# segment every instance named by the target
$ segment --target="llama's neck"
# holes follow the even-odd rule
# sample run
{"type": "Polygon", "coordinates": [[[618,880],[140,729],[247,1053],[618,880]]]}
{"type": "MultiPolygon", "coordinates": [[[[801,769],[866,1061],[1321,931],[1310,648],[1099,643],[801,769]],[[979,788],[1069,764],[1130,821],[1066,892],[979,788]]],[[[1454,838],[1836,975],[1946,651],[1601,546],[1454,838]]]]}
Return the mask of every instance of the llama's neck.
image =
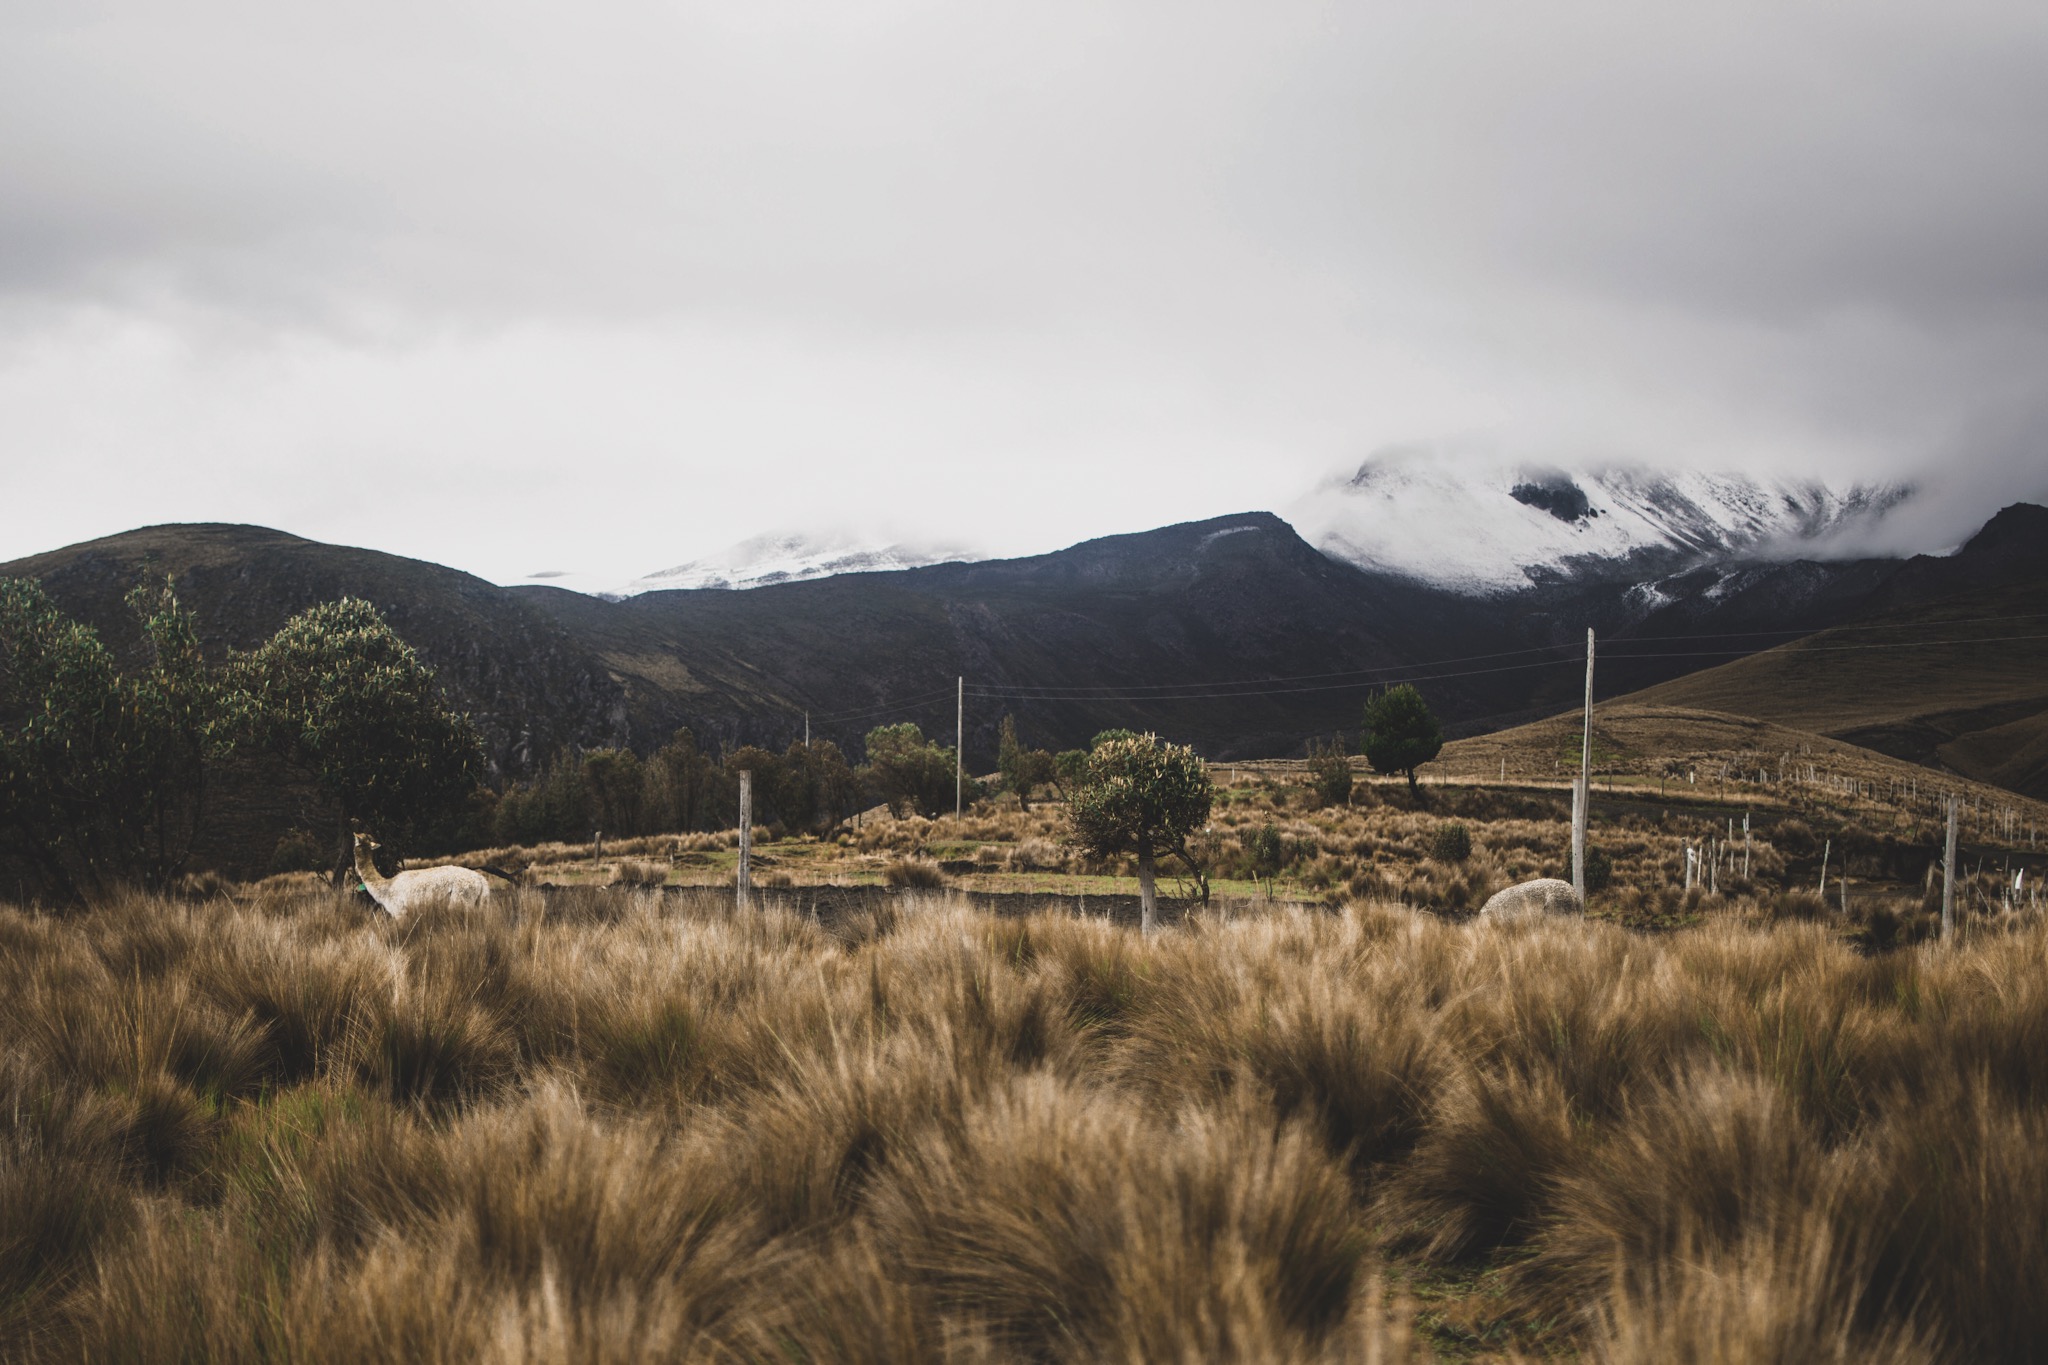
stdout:
{"type": "Polygon", "coordinates": [[[362,884],[379,906],[395,916],[397,912],[389,893],[391,880],[380,875],[366,849],[358,848],[355,855],[355,869],[362,884]]]}

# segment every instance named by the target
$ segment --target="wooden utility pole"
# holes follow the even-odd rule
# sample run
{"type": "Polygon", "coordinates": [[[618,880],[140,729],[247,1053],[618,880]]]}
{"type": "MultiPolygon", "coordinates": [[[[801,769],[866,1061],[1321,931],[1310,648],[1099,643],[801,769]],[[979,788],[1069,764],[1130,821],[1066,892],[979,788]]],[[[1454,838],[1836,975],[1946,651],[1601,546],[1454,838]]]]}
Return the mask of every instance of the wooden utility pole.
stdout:
{"type": "Polygon", "coordinates": [[[1581,906],[1585,906],[1586,888],[1586,840],[1588,819],[1590,758],[1590,731],[1593,703],[1595,632],[1589,626],[1586,641],[1586,665],[1581,770],[1574,794],[1572,834],[1572,883],[1581,906]]]}
{"type": "Polygon", "coordinates": [[[964,676],[957,676],[956,684],[956,822],[962,814],[962,803],[964,764],[964,676]]]}
{"type": "Polygon", "coordinates": [[[750,896],[750,866],[752,811],[752,774],[750,770],[740,770],[739,775],[739,805],[738,854],[736,892],[738,908],[743,911],[748,908],[750,896]]]}
{"type": "Polygon", "coordinates": [[[810,748],[811,738],[810,723],[808,712],[804,713],[804,742],[806,750],[810,748]]]}
{"type": "Polygon", "coordinates": [[[1959,805],[1958,799],[1951,795],[1948,802],[1944,864],[1944,877],[1940,932],[1942,942],[1950,941],[1953,930],[1953,917],[1955,862],[1957,856],[1959,805]]]}

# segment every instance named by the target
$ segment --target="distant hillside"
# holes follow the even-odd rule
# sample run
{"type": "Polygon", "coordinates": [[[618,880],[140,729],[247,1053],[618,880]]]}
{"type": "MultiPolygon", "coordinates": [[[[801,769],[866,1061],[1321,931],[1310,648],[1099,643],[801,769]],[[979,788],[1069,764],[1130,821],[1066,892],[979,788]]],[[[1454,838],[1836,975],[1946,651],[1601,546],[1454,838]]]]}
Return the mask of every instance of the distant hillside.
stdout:
{"type": "MultiPolygon", "coordinates": [[[[545,587],[501,588],[443,567],[242,526],[155,527],[0,565],[0,574],[31,574],[120,647],[135,641],[120,597],[148,566],[175,574],[215,648],[254,645],[302,607],[353,592],[377,603],[482,725],[499,771],[520,775],[562,745],[656,744],[685,724],[710,744],[786,744],[805,730],[852,745],[874,724],[913,719],[942,738],[952,733],[955,677],[967,677],[968,762],[992,768],[1001,716],[1015,714],[1027,743],[1071,747],[1111,724],[1155,729],[1222,758],[1299,754],[1306,739],[1357,730],[1364,696],[1385,681],[1415,678],[1454,735],[1491,730],[1569,709],[1579,693],[1578,646],[1589,623],[1602,635],[1601,696],[1633,692],[1765,648],[1772,654],[1694,679],[1672,704],[1748,714],[1781,707],[1788,722],[1913,754],[1910,740],[1970,771],[2031,779],[2042,672],[2034,655],[1912,656],[1887,661],[1898,682],[1872,688],[1865,665],[1773,680],[1788,633],[1840,628],[1872,618],[1997,614],[2040,594],[2041,508],[2011,508],[1951,559],[1724,564],[1649,583],[1555,581],[1514,594],[1468,594],[1330,559],[1272,514],[1255,512],[1096,540],[1043,556],[842,575],[748,590],[657,591],[616,602],[545,587]],[[1906,726],[1889,740],[1872,728],[1906,726]]],[[[1875,659],[1820,650],[1814,660],[1875,659]]]]}
{"type": "MultiPolygon", "coordinates": [[[[1356,724],[1363,670],[1397,666],[1455,644],[1473,623],[1451,595],[1364,573],[1320,555],[1271,514],[1252,513],[1089,542],[1044,556],[851,575],[733,592],[654,592],[616,603],[543,588],[513,589],[593,645],[626,684],[636,722],[645,730],[716,717],[716,731],[774,744],[798,735],[809,710],[815,733],[850,741],[875,724],[908,718],[950,736],[957,674],[970,680],[969,759],[992,762],[1000,715],[1016,713],[1028,742],[1072,746],[1108,725],[1148,726],[1226,753],[1298,748],[1304,735],[1356,724]],[[1267,695],[1264,687],[1218,689],[1220,683],[1307,674],[1340,675],[1328,689],[1267,695]],[[1189,696],[1219,690],[1239,693],[1226,698],[1189,696]]],[[[1452,683],[1442,690],[1447,701],[1468,714],[1489,704],[1489,694],[1452,683]]]]}
{"type": "Polygon", "coordinates": [[[967,677],[969,762],[992,763],[1000,716],[1015,713],[1027,743],[1075,746],[1109,724],[1159,730],[1224,758],[1299,753],[1306,738],[1358,729],[1363,698],[1378,683],[1414,677],[1454,733],[1495,728],[1569,705],[1580,685],[1570,658],[1589,623],[1608,636],[1711,633],[1710,649],[1650,650],[1602,669],[1602,691],[1627,691],[1848,618],[1899,568],[1898,560],[1724,567],[1650,597],[1631,582],[1558,582],[1512,595],[1468,594],[1330,559],[1269,513],[1249,513],[1096,540],[1043,556],[850,575],[734,592],[656,592],[612,602],[542,587],[511,590],[551,613],[625,681],[636,731],[653,734],[680,722],[723,736],[779,744],[801,733],[806,710],[816,733],[847,742],[879,722],[910,719],[950,736],[955,676],[967,677]]]}
{"type": "Polygon", "coordinates": [[[95,626],[113,648],[130,653],[141,643],[122,598],[147,572],[173,575],[183,602],[195,612],[206,646],[216,654],[253,647],[306,607],[350,594],[375,603],[397,631],[432,664],[453,701],[472,716],[483,733],[493,768],[514,775],[529,771],[562,746],[621,742],[627,737],[623,691],[588,649],[546,614],[485,580],[441,566],[368,550],[328,545],[257,526],[185,524],[145,528],[1,564],[0,577],[36,577],[66,612],[95,626]]]}
{"type": "Polygon", "coordinates": [[[1740,714],[1819,733],[2042,798],[2048,798],[2048,509],[2023,504],[2003,510],[1954,557],[1910,559],[1876,588],[1854,622],[1640,691],[1629,701],[1740,714]]]}

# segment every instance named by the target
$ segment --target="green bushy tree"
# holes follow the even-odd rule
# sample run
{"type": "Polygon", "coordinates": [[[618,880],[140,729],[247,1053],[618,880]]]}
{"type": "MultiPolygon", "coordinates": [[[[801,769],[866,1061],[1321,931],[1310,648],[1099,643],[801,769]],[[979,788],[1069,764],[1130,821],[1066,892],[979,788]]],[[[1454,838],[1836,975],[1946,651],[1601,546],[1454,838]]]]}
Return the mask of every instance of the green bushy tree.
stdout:
{"type": "Polygon", "coordinates": [[[1364,753],[1374,770],[1382,774],[1405,773],[1411,793],[1417,789],[1417,767],[1438,757],[1443,741],[1440,725],[1415,687],[1405,683],[1375,695],[1365,705],[1364,753]]]}
{"type": "Polygon", "coordinates": [[[358,821],[375,829],[379,840],[395,846],[461,814],[484,766],[481,739],[466,717],[448,708],[435,684],[433,672],[365,600],[346,598],[313,607],[291,619],[272,639],[237,661],[237,673],[250,698],[254,731],[269,748],[312,775],[328,799],[335,818],[335,878],[338,884],[352,861],[351,828],[358,821]]]}
{"type": "Polygon", "coordinates": [[[1188,849],[1188,837],[1207,822],[1215,796],[1204,765],[1189,747],[1163,743],[1155,735],[1108,738],[1091,752],[1085,773],[1068,805],[1074,840],[1093,854],[1107,855],[1128,852],[1136,854],[1139,869],[1142,925],[1146,932],[1153,930],[1155,914],[1155,858],[1170,852],[1180,858],[1196,877],[1207,900],[1206,873],[1188,849]]]}
{"type": "Polygon", "coordinates": [[[1062,798],[1070,800],[1085,777],[1090,751],[1082,749],[1060,751],[1054,757],[1052,767],[1052,781],[1059,788],[1062,798]]]}
{"type": "Polygon", "coordinates": [[[827,740],[791,742],[781,759],[779,777],[774,790],[775,817],[788,828],[825,832],[854,812],[859,792],[859,783],[838,745],[827,740]]]}
{"type": "Polygon", "coordinates": [[[1001,724],[998,747],[998,767],[1004,788],[1017,795],[1021,809],[1028,811],[1032,794],[1037,788],[1057,781],[1056,760],[1050,752],[1042,749],[1028,749],[1019,742],[1013,717],[1005,715],[1001,724]]]}
{"type": "Polygon", "coordinates": [[[604,748],[590,751],[584,755],[582,764],[584,781],[589,793],[592,831],[609,831],[616,837],[629,837],[650,831],[645,817],[646,777],[643,762],[629,749],[604,748]]]}
{"type": "Polygon", "coordinates": [[[93,630],[66,617],[31,579],[0,580],[0,841],[26,889],[72,902],[128,882],[158,889],[183,870],[204,819],[207,769],[231,747],[238,710],[235,694],[203,660],[194,623],[168,579],[141,584],[126,602],[138,621],[148,657],[140,672],[125,675],[93,630]]]}
{"type": "Polygon", "coordinates": [[[871,729],[865,738],[866,763],[860,772],[864,783],[877,800],[885,802],[899,815],[910,811],[929,818],[953,807],[956,769],[953,749],[928,742],[917,724],[907,722],[871,729]]]}
{"type": "Polygon", "coordinates": [[[647,762],[648,793],[647,804],[662,831],[689,831],[708,829],[723,821],[725,778],[715,761],[701,750],[691,729],[681,727],[647,762]]]}

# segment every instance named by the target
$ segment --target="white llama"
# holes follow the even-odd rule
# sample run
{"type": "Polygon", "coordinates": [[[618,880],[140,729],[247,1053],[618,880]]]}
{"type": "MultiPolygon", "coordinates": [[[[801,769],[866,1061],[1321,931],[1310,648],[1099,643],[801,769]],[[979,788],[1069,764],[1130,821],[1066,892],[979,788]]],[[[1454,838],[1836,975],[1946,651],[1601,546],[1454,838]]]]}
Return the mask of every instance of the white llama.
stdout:
{"type": "Polygon", "coordinates": [[[443,900],[460,905],[480,905],[489,897],[491,886],[485,874],[471,868],[449,865],[400,872],[388,879],[379,873],[370,854],[380,846],[367,834],[359,831],[355,836],[355,870],[365,890],[392,918],[399,918],[428,901],[443,900]]]}
{"type": "Polygon", "coordinates": [[[1583,909],[1578,896],[1571,883],[1556,878],[1540,878],[1509,887],[1493,895],[1484,905],[1479,913],[1481,918],[1491,920],[1504,920],[1555,914],[1577,914],[1583,909]]]}

